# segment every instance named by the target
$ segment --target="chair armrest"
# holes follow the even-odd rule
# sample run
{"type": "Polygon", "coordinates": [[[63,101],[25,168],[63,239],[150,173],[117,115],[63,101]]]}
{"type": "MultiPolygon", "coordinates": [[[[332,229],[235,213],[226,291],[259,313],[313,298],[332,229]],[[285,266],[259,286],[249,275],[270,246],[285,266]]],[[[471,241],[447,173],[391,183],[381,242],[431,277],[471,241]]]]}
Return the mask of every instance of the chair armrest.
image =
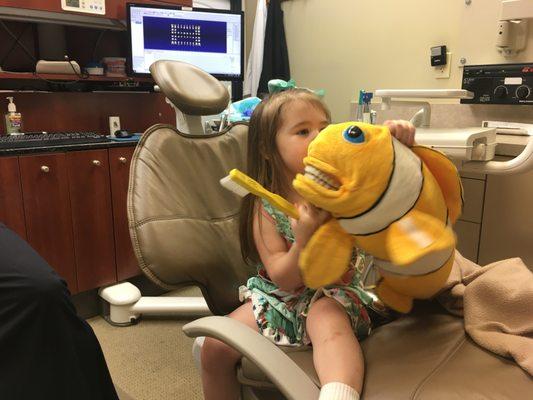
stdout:
{"type": "Polygon", "coordinates": [[[271,380],[288,400],[308,400],[319,399],[319,389],[298,365],[274,344],[254,330],[232,318],[216,316],[211,316],[198,319],[184,326],[183,331],[188,337],[208,336],[218,339],[232,347],[256,364],[259,369],[271,380]]]}

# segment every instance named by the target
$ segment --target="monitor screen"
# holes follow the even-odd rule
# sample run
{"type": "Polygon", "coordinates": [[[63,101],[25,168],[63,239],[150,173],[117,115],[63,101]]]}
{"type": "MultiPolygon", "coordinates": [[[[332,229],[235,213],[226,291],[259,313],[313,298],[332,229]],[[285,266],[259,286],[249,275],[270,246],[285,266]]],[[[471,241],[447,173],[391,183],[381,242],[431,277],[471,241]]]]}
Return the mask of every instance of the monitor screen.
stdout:
{"type": "Polygon", "coordinates": [[[243,13],[209,9],[182,9],[178,6],[161,6],[134,4],[128,3],[128,9],[129,53],[128,58],[128,67],[133,75],[148,74],[150,65],[157,60],[173,60],[187,62],[200,68],[220,79],[231,80],[243,80],[244,59],[243,54],[243,13]]]}

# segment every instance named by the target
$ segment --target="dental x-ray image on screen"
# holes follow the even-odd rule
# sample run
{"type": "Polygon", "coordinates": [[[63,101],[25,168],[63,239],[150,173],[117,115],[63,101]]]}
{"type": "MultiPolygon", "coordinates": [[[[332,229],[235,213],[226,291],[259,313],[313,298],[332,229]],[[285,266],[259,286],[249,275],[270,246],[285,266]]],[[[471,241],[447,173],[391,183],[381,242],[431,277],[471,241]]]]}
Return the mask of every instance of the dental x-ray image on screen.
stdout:
{"type": "Polygon", "coordinates": [[[172,60],[188,62],[221,79],[232,80],[243,79],[243,12],[232,12],[224,10],[202,9],[193,9],[183,10],[177,6],[159,6],[135,4],[129,3],[128,8],[128,25],[130,48],[128,64],[130,71],[133,75],[148,74],[150,65],[157,60],[172,60]]]}

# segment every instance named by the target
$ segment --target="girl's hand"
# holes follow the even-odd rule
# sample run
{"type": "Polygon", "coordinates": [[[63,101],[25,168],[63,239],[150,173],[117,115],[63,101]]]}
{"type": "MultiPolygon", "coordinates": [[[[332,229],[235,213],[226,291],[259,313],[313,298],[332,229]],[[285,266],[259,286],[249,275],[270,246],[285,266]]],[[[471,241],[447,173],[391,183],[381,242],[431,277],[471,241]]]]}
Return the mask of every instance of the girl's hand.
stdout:
{"type": "Polygon", "coordinates": [[[414,144],[415,133],[416,129],[413,124],[408,121],[402,120],[388,120],[383,123],[384,126],[388,127],[392,135],[402,143],[409,147],[413,146],[414,144]]]}
{"type": "Polygon", "coordinates": [[[295,237],[295,242],[303,249],[315,231],[324,223],[331,218],[331,214],[328,212],[318,208],[307,202],[297,205],[300,218],[297,220],[290,220],[295,237]]]}

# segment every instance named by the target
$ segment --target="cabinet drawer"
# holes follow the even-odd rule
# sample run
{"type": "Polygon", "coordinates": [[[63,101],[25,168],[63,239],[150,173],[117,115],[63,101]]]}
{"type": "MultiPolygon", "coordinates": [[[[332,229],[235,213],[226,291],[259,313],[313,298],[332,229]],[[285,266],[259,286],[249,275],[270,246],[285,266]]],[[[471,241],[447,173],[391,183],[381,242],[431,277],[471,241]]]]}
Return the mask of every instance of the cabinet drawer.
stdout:
{"type": "Polygon", "coordinates": [[[462,213],[460,217],[460,220],[477,223],[481,223],[483,211],[483,202],[485,186],[485,181],[481,180],[465,178],[463,176],[462,181],[464,192],[464,205],[462,213]]]}
{"type": "Polygon", "coordinates": [[[520,257],[529,268],[533,270],[533,171],[521,174],[498,176],[488,176],[487,183],[481,237],[481,243],[479,255],[479,264],[484,265],[499,260],[514,257],[520,257]]]}
{"type": "Polygon", "coordinates": [[[454,227],[455,232],[457,236],[457,249],[463,256],[472,261],[477,262],[479,245],[480,231],[480,224],[474,223],[458,220],[454,227]]]}

